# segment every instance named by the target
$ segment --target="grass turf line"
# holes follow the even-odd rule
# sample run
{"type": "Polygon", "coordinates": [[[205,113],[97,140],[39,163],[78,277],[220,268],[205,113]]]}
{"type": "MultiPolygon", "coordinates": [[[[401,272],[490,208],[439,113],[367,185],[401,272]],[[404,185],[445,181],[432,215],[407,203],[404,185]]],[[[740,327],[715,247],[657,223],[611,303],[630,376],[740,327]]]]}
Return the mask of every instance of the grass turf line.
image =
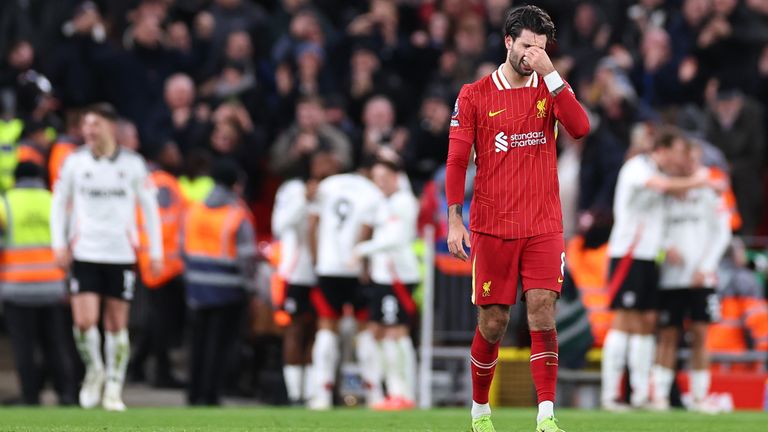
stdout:
{"type": "MultiPolygon", "coordinates": [[[[126,413],[112,413],[99,410],[84,410],[73,408],[0,408],[0,432],[38,432],[47,431],[88,432],[160,431],[179,432],[232,432],[251,431],[310,432],[352,431],[367,432],[400,431],[469,431],[469,414],[467,409],[438,409],[426,411],[390,412],[372,412],[362,409],[341,409],[328,412],[311,412],[303,409],[257,408],[195,408],[130,408],[126,413]]],[[[677,411],[668,414],[643,412],[624,414],[616,414],[594,411],[564,409],[556,411],[562,428],[569,432],[605,431],[618,432],[672,431],[679,432],[741,432],[751,430],[761,430],[765,426],[768,415],[758,412],[744,412],[715,416],[677,411]]],[[[495,428],[501,432],[532,432],[534,428],[535,411],[528,409],[496,409],[493,413],[495,428]]]]}

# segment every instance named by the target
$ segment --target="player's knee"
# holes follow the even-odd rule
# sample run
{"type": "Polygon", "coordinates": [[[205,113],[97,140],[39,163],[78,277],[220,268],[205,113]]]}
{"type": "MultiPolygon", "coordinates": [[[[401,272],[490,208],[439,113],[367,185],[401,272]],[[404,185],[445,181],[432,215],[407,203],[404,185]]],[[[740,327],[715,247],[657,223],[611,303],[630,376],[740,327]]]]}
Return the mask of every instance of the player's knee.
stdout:
{"type": "Polygon", "coordinates": [[[541,293],[541,295],[534,295],[527,297],[527,312],[529,324],[532,329],[539,330],[547,330],[555,327],[555,296],[547,293],[541,293]]]}
{"type": "Polygon", "coordinates": [[[692,338],[691,342],[692,348],[697,349],[701,349],[706,345],[707,328],[705,327],[694,326],[693,330],[691,332],[692,338]]]}
{"type": "Polygon", "coordinates": [[[486,340],[491,343],[496,343],[503,337],[506,330],[509,319],[508,315],[500,315],[502,314],[485,319],[480,322],[480,329],[481,333],[486,340]]]}

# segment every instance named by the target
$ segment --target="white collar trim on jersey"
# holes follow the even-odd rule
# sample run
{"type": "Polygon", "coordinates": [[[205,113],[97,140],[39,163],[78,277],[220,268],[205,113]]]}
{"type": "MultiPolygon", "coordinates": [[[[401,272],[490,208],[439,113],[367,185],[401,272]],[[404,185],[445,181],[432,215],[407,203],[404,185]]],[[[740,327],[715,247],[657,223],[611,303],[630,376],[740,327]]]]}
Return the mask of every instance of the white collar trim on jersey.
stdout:
{"type": "MultiPolygon", "coordinates": [[[[502,71],[503,63],[498,69],[491,73],[491,77],[497,89],[501,91],[513,89],[511,85],[506,78],[502,71]]],[[[524,87],[538,87],[538,83],[539,81],[537,73],[533,72],[524,87]]]]}

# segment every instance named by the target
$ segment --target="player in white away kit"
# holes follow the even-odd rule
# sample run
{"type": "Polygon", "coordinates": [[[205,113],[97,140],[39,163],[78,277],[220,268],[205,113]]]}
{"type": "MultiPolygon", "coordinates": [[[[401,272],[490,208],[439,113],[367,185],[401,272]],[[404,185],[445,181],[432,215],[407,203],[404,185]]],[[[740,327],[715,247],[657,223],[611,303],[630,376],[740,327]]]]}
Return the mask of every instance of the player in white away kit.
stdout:
{"type": "Polygon", "coordinates": [[[309,202],[314,199],[319,181],[338,172],[340,164],[335,156],[327,152],[321,152],[314,155],[310,163],[309,180],[291,179],[282,184],[277,192],[272,217],[272,227],[274,235],[281,242],[281,256],[278,273],[286,284],[286,296],[282,307],[291,317],[291,322],[286,329],[283,347],[284,375],[289,401],[293,404],[297,404],[306,399],[309,385],[312,338],[316,313],[311,301],[311,292],[317,281],[313,266],[309,242],[308,210],[309,202]]]}
{"type": "MultiPolygon", "coordinates": [[[[364,272],[361,262],[354,262],[352,251],[360,239],[364,228],[373,226],[378,204],[384,200],[383,195],[369,179],[358,173],[346,173],[328,177],[319,184],[315,202],[311,205],[309,222],[311,247],[315,261],[320,291],[314,302],[318,315],[318,327],[312,352],[315,389],[309,405],[313,409],[329,409],[332,405],[332,392],[339,355],[339,349],[336,325],[345,304],[352,304],[360,321],[367,321],[366,310],[367,302],[361,289],[361,278],[364,272]]],[[[359,363],[367,366],[361,369],[381,369],[372,365],[378,364],[378,351],[374,337],[369,331],[363,331],[358,334],[356,346],[359,363]]],[[[368,403],[378,403],[381,398],[380,373],[375,383],[364,377],[368,391],[367,397],[368,403]]]]}
{"type": "Polygon", "coordinates": [[[110,105],[100,104],[89,108],[84,113],[82,128],[86,145],[67,158],[54,188],[51,219],[52,245],[59,265],[66,269],[72,268],[70,287],[76,345],[86,366],[86,373],[79,396],[81,407],[94,408],[103,399],[103,407],[108,410],[121,411],[126,410],[121,395],[130,351],[127,328],[129,309],[135,286],[136,206],[137,199],[143,210],[150,242],[151,269],[158,274],[162,269],[162,242],[156,192],[143,158],[130,150],[120,148],[116,143],[114,129],[117,116],[110,105]],[[104,315],[106,370],[102,360],[100,335],[98,325],[102,298],[105,298],[104,315]]]}
{"type": "MultiPolygon", "coordinates": [[[[401,187],[399,174],[401,170],[394,162],[378,161],[372,169],[372,180],[387,198],[379,206],[374,222],[372,239],[358,244],[354,249],[355,256],[370,258],[372,285],[369,328],[381,341],[381,348],[384,354],[383,371],[386,383],[388,397],[385,403],[373,407],[384,409],[407,409],[415,407],[415,388],[416,354],[410,334],[410,326],[417,312],[417,307],[412,297],[413,291],[420,280],[418,260],[413,249],[416,233],[419,208],[416,200],[409,188],[401,187]]],[[[375,365],[364,364],[362,372],[364,376],[375,371],[375,365]]],[[[365,380],[376,379],[375,374],[365,380]]]]}
{"type": "MultiPolygon", "coordinates": [[[[659,337],[656,359],[652,374],[654,392],[652,407],[657,410],[669,410],[669,394],[674,379],[678,340],[685,321],[690,318],[691,345],[692,351],[690,378],[690,386],[693,402],[691,410],[712,411],[711,407],[706,402],[710,382],[709,361],[705,340],[710,322],[717,320],[720,312],[718,299],[715,289],[717,268],[731,240],[730,214],[720,195],[711,188],[695,188],[680,196],[665,196],[666,224],[665,243],[667,247],[666,259],[661,268],[659,300],[659,337]]],[[[701,148],[697,146],[692,149],[689,163],[678,174],[683,176],[689,175],[700,168],[701,148]]]]}
{"type": "Polygon", "coordinates": [[[707,170],[701,170],[689,177],[673,178],[663,175],[687,163],[691,143],[675,130],[663,130],[655,141],[651,153],[638,155],[626,161],[619,174],[614,203],[614,224],[608,244],[608,253],[611,258],[609,288],[612,297],[611,308],[616,311],[614,320],[604,342],[602,366],[602,405],[605,410],[623,411],[629,408],[618,402],[620,378],[628,365],[633,407],[643,407],[649,403],[650,374],[654,358],[654,334],[657,322],[658,270],[656,261],[663,247],[665,193],[680,193],[709,184],[707,170]]]}

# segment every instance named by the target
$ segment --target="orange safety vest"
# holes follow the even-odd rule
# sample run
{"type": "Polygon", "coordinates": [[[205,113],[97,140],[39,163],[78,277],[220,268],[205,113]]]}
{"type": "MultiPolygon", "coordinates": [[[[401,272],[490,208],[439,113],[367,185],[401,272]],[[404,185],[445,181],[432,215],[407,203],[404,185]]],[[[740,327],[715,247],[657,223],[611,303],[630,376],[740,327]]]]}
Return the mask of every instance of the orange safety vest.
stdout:
{"type": "Polygon", "coordinates": [[[595,249],[584,248],[584,236],[575,236],[567,243],[566,253],[568,268],[576,286],[579,290],[584,305],[587,310],[596,347],[602,346],[606,335],[611,325],[614,314],[610,309],[611,296],[609,292],[607,276],[609,260],[607,250],[607,244],[595,249]]]}
{"type": "MultiPolygon", "coordinates": [[[[742,219],[738,210],[735,195],[732,188],[729,184],[727,189],[722,194],[723,205],[729,212],[731,216],[730,221],[731,230],[736,231],[740,229],[742,225],[742,219]]],[[[728,174],[716,167],[709,167],[709,177],[713,180],[729,180],[728,174]]]]}
{"type": "Polygon", "coordinates": [[[0,252],[0,284],[7,300],[18,301],[37,299],[48,301],[64,298],[64,282],[67,275],[57,265],[50,243],[49,224],[49,215],[51,198],[49,190],[37,188],[16,188],[8,191],[2,200],[5,228],[3,248],[0,252]]]}
{"type": "Polygon", "coordinates": [[[171,174],[161,170],[154,170],[150,175],[158,190],[158,194],[168,195],[168,203],[161,202],[159,208],[163,246],[164,259],[162,272],[157,275],[153,275],[150,268],[151,263],[149,237],[145,228],[143,212],[137,208],[137,217],[139,232],[138,268],[143,282],[147,288],[156,289],[183,273],[184,265],[180,252],[180,229],[186,204],[177,181],[171,174]]]}
{"type": "Polygon", "coordinates": [[[17,157],[18,163],[26,162],[30,162],[35,164],[43,168],[45,167],[45,155],[37,148],[29,144],[23,143],[17,148],[17,157]]]}
{"type": "Polygon", "coordinates": [[[49,179],[49,183],[52,189],[58,179],[60,171],[67,157],[77,149],[77,145],[68,141],[57,141],[52,146],[48,163],[49,179]]]}
{"type": "Polygon", "coordinates": [[[768,305],[765,299],[749,297],[726,297],[721,300],[721,320],[709,326],[707,341],[707,349],[711,352],[742,353],[748,349],[747,342],[745,336],[745,331],[749,331],[753,341],[755,350],[768,351],[768,305]]]}
{"type": "Polygon", "coordinates": [[[241,300],[244,295],[247,281],[243,279],[238,265],[237,246],[237,230],[244,221],[253,224],[253,216],[243,202],[238,200],[237,202],[219,207],[211,208],[202,203],[193,203],[184,216],[184,247],[186,288],[188,304],[193,308],[227,303],[241,300]]]}

